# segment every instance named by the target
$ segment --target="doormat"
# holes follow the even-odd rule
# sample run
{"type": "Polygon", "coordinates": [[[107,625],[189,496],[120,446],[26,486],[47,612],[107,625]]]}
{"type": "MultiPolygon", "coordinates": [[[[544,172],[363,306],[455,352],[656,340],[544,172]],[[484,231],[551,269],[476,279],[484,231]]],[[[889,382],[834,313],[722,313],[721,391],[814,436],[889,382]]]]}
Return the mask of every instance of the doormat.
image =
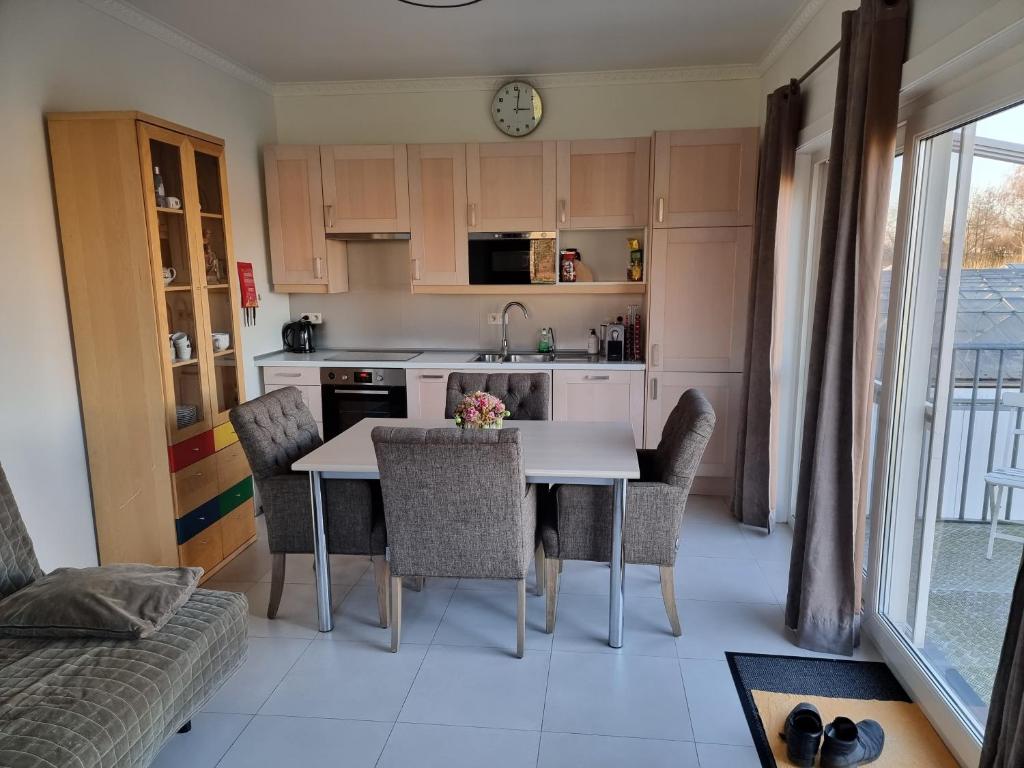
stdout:
{"type": "Polygon", "coordinates": [[[780,735],[789,712],[800,702],[807,701],[818,708],[826,725],[840,714],[856,721],[868,718],[878,721],[885,731],[885,750],[873,766],[898,766],[905,768],[956,768],[958,764],[918,706],[913,702],[884,663],[758,654],[726,653],[728,664],[763,768],[788,768],[793,765],[786,759],[786,746],[780,735]]]}

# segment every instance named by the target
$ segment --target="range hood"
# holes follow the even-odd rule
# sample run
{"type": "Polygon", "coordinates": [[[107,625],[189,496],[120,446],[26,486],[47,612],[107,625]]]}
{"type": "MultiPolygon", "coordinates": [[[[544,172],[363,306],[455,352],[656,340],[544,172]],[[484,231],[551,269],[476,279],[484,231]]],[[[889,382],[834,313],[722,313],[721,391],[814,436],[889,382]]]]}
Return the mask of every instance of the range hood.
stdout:
{"type": "Polygon", "coordinates": [[[410,232],[374,233],[329,233],[326,234],[326,240],[345,241],[407,241],[411,239],[410,232]]]}

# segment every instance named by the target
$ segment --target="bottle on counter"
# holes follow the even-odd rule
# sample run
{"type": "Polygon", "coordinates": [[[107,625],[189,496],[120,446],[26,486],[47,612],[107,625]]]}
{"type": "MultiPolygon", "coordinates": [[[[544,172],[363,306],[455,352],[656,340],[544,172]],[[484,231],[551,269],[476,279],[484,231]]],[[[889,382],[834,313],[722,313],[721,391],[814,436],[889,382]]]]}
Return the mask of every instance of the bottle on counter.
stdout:
{"type": "Polygon", "coordinates": [[[589,329],[589,334],[587,338],[587,351],[589,355],[595,356],[599,354],[601,345],[600,340],[595,329],[589,329]]]}
{"type": "Polygon", "coordinates": [[[537,348],[539,353],[549,353],[553,351],[553,337],[550,329],[546,327],[542,327],[539,333],[538,346],[537,348]]]}

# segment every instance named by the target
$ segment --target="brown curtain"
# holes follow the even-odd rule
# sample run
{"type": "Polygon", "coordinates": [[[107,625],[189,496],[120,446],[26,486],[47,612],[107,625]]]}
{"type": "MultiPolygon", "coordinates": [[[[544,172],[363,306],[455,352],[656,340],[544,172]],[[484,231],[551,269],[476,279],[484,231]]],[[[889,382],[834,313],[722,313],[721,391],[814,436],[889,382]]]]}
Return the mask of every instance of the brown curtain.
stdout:
{"type": "Polygon", "coordinates": [[[818,651],[851,654],[859,641],[869,428],[872,397],[872,375],[882,247],[896,137],[899,89],[905,52],[909,0],[863,0],[859,9],[843,13],[837,89],[826,189],[809,360],[807,392],[786,618],[799,646],[818,651]]]}
{"type": "Polygon", "coordinates": [[[771,530],[774,520],[770,496],[770,459],[772,392],[772,337],[777,223],[780,201],[791,193],[797,139],[800,125],[801,105],[799,84],[794,80],[768,95],[763,143],[761,148],[754,230],[754,236],[743,385],[742,408],[739,415],[738,439],[732,507],[734,516],[745,524],[771,530]]]}
{"type": "Polygon", "coordinates": [[[1024,561],[1022,561],[1015,585],[1006,632],[991,698],[979,768],[1017,768],[1024,765],[1024,561]]]}

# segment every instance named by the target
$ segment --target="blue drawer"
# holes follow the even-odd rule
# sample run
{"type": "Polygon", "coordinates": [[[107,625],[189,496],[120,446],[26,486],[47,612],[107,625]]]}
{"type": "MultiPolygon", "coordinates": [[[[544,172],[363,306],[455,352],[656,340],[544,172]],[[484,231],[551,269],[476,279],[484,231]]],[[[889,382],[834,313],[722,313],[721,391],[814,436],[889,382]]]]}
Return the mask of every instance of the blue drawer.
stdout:
{"type": "Polygon", "coordinates": [[[203,504],[188,514],[176,520],[177,541],[180,546],[196,535],[217,521],[222,516],[217,497],[203,504]]]}

